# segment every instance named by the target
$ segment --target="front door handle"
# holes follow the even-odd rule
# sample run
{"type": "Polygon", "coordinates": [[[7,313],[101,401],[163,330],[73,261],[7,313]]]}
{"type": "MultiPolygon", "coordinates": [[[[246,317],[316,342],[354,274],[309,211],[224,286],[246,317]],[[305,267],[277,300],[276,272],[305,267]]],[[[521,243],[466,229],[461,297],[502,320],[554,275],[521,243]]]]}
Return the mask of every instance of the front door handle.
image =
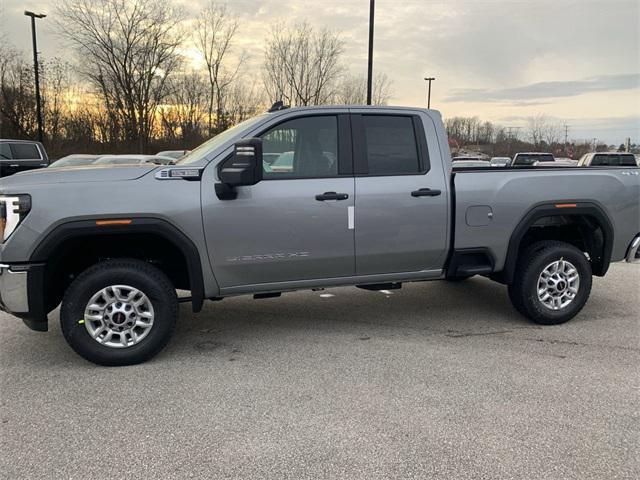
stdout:
{"type": "Polygon", "coordinates": [[[319,201],[336,200],[345,200],[349,198],[349,195],[345,193],[328,192],[324,192],[326,193],[315,195],[315,199],[319,201]]]}
{"type": "Polygon", "coordinates": [[[441,190],[437,189],[421,188],[421,189],[414,191],[411,192],[411,196],[415,197],[419,197],[430,196],[428,197],[438,196],[441,194],[441,190]]]}

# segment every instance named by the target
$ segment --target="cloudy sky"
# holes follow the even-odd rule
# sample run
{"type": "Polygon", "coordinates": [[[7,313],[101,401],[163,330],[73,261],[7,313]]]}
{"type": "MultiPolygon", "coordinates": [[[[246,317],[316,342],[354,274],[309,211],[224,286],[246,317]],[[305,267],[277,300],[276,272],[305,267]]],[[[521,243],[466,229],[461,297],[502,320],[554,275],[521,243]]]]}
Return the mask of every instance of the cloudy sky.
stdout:
{"type": "MultiPolygon", "coordinates": [[[[574,138],[596,138],[619,145],[627,136],[640,143],[640,0],[377,0],[374,68],[387,74],[394,83],[391,104],[426,106],[426,76],[434,76],[432,106],[447,116],[476,116],[508,126],[525,126],[526,117],[542,113],[570,126],[570,136],[574,138]]],[[[240,17],[239,45],[250,57],[249,69],[259,70],[265,35],[273,24],[283,21],[293,23],[302,21],[341,32],[346,43],[345,64],[354,73],[365,73],[368,29],[368,0],[228,0],[229,9],[240,17]]],[[[30,34],[28,20],[22,13],[26,8],[50,15],[39,24],[39,48],[45,57],[72,56],[55,33],[52,19],[55,15],[54,1],[0,0],[3,33],[18,47],[30,52],[30,34]]],[[[204,0],[174,0],[191,19],[195,17],[204,0]]]]}

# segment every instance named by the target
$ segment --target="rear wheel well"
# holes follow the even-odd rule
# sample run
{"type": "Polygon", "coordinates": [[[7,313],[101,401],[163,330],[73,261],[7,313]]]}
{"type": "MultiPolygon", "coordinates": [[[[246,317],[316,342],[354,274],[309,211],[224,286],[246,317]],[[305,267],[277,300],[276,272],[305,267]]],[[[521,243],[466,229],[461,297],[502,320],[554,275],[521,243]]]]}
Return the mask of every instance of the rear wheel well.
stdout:
{"type": "Polygon", "coordinates": [[[46,310],[51,311],[59,304],[67,288],[78,275],[91,266],[103,261],[119,258],[131,258],[141,260],[152,264],[162,271],[169,278],[176,289],[191,290],[188,262],[184,254],[175,244],[161,235],[154,233],[135,233],[124,235],[115,234],[101,235],[83,235],[70,238],[57,245],[46,264],[44,283],[47,287],[44,292],[46,310]]]}
{"type": "Polygon", "coordinates": [[[606,272],[605,245],[605,229],[595,217],[588,215],[550,215],[538,218],[531,224],[524,234],[519,244],[517,254],[518,258],[532,244],[540,241],[555,240],[566,242],[576,247],[587,254],[592,266],[593,272],[597,275],[602,275],[606,272]]]}

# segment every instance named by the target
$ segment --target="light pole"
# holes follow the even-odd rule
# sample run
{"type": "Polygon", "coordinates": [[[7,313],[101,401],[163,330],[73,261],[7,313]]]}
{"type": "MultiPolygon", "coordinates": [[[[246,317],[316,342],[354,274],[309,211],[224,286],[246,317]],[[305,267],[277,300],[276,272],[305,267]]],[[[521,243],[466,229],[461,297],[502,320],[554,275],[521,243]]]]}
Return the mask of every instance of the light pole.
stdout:
{"type": "Polygon", "coordinates": [[[34,72],[36,96],[37,123],[38,129],[38,141],[43,142],[43,133],[44,129],[41,105],[39,75],[38,54],[37,50],[36,29],[35,19],[37,18],[41,19],[47,16],[44,14],[39,14],[29,11],[25,11],[24,15],[31,17],[32,41],[33,45],[34,67],[34,72]]]}
{"type": "Polygon", "coordinates": [[[373,52],[374,30],[374,22],[375,4],[375,0],[370,0],[369,32],[368,55],[368,65],[367,88],[367,105],[372,105],[372,85],[373,63],[373,52]]]}
{"type": "Polygon", "coordinates": [[[430,107],[431,89],[431,84],[435,79],[435,77],[425,77],[424,80],[427,81],[428,81],[428,110],[430,107]]]}

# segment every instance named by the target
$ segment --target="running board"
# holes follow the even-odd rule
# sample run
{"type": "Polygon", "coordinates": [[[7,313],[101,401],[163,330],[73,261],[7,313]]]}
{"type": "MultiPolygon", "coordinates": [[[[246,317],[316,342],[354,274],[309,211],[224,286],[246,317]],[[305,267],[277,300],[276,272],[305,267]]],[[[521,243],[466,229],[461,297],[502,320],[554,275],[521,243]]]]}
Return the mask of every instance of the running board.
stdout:
{"type": "Polygon", "coordinates": [[[356,285],[356,287],[362,289],[371,291],[390,290],[397,290],[402,288],[402,283],[398,282],[391,283],[386,283],[370,284],[356,285]]]}
{"type": "Polygon", "coordinates": [[[283,294],[280,292],[272,292],[268,293],[262,293],[254,294],[253,297],[255,299],[259,299],[276,298],[281,296],[283,294]]]}

